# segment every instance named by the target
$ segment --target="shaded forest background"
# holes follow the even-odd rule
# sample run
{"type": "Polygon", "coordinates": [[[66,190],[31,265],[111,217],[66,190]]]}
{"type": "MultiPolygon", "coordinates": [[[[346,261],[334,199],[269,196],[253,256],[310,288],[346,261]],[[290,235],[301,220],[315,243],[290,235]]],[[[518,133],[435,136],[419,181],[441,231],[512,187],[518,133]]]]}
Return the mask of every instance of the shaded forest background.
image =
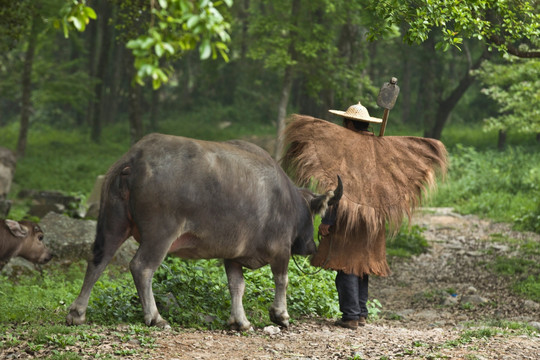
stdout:
{"type": "MultiPolygon", "coordinates": [[[[226,123],[253,123],[277,127],[281,113],[300,113],[328,119],[328,109],[344,109],[360,100],[368,107],[373,117],[382,115],[374,103],[380,86],[394,75],[402,91],[391,116],[392,127],[399,123],[418,130],[425,136],[441,138],[445,126],[450,123],[468,126],[480,124],[509,110],[503,108],[486,88],[491,85],[489,75],[518,68],[525,63],[528,71],[520,77],[514,74],[510,82],[529,82],[531,87],[538,83],[538,60],[517,60],[513,55],[505,56],[478,39],[464,39],[459,48],[451,47],[445,51],[436,50],[440,35],[434,32],[419,45],[402,41],[409,25],[405,23],[387,28],[376,41],[369,41],[369,31],[376,20],[369,1],[347,2],[307,1],[263,1],[241,0],[222,10],[229,25],[228,62],[218,56],[213,59],[201,60],[203,50],[182,52],[160,61],[167,73],[167,82],[157,89],[148,86],[137,86],[133,80],[137,73],[133,53],[125,44],[149,30],[155,19],[150,7],[157,6],[154,1],[115,1],[95,0],[86,2],[97,12],[97,20],[89,21],[82,32],[70,31],[68,39],[53,24],[64,3],[58,0],[22,2],[15,12],[12,5],[2,5],[12,23],[3,28],[1,42],[2,50],[0,72],[0,128],[19,122],[22,130],[47,126],[65,129],[83,129],[98,144],[110,124],[129,122],[131,143],[150,131],[160,131],[160,122],[167,118],[181,122],[189,112],[202,112],[199,122],[218,119],[226,123]],[[483,73],[473,72],[489,62],[492,67],[483,73]]],[[[16,152],[24,156],[25,147],[19,140],[16,152]]],[[[521,106],[528,109],[538,107],[531,103],[521,106]]],[[[497,123],[502,133],[509,127],[497,123]]],[[[504,90],[509,84],[495,84],[504,90]]],[[[532,98],[539,101],[537,91],[532,98]]],[[[534,134],[537,130],[527,129],[534,134]]]]}
{"type": "MultiPolygon", "coordinates": [[[[265,0],[214,1],[166,0],[44,0],[0,1],[0,145],[15,151],[18,159],[13,193],[23,188],[89,193],[95,179],[123,152],[146,133],[156,131],[212,140],[235,138],[276,140],[288,114],[299,113],[335,121],[328,109],[342,109],[361,101],[375,118],[383,116],[375,101],[381,85],[395,76],[401,89],[396,105],[390,113],[387,134],[428,136],[441,139],[462,171],[453,170],[461,179],[452,182],[439,206],[473,204],[466,210],[488,213],[497,207],[529,219],[527,228],[540,229],[538,166],[533,160],[538,153],[540,126],[540,66],[538,46],[540,17],[537,2],[480,0],[448,6],[445,1],[410,1],[407,7],[395,1],[265,0]],[[493,204],[504,187],[515,205],[493,204]],[[489,192],[490,200],[475,197],[489,192]],[[491,163],[500,158],[504,165],[491,163]],[[504,185],[495,185],[494,178],[504,185]]],[[[273,151],[276,158],[280,151],[278,142],[273,151]]],[[[510,215],[494,217],[507,220],[510,215]]]]}
{"type": "MultiPolygon", "coordinates": [[[[375,101],[381,85],[396,76],[401,92],[390,114],[386,134],[427,136],[441,139],[450,152],[450,173],[429,205],[453,208],[462,215],[472,213],[498,221],[512,222],[517,229],[540,232],[540,119],[539,2],[479,0],[449,2],[444,0],[236,0],[213,1],[205,0],[0,0],[0,145],[17,153],[15,180],[9,197],[14,203],[9,216],[15,219],[27,218],[32,199],[18,198],[23,189],[58,190],[84,198],[90,193],[98,174],[103,174],[113,162],[144,134],[154,131],[212,140],[240,138],[275,141],[286,116],[295,112],[335,121],[328,109],[344,109],[360,101],[368,107],[371,116],[383,116],[375,101]]],[[[64,310],[58,312],[58,298],[72,299],[82,280],[82,267],[67,272],[61,267],[57,276],[21,281],[41,291],[46,301],[17,283],[1,282],[16,301],[4,301],[6,334],[32,333],[27,326],[51,322],[50,315],[54,313],[53,327],[64,320],[64,310]],[[62,282],[67,273],[80,282],[62,282]]],[[[102,323],[122,317],[141,319],[134,307],[136,295],[127,276],[121,286],[107,280],[97,298],[96,312],[103,308],[102,323]]],[[[519,275],[530,298],[538,299],[540,288],[536,262],[512,254],[512,259],[498,259],[501,268],[519,275]]],[[[319,308],[328,305],[322,301],[334,287],[332,278],[312,283],[329,287],[299,295],[319,308]]],[[[413,232],[400,234],[404,246],[423,240],[419,228],[413,228],[413,232]]],[[[527,241],[528,254],[538,255],[538,243],[527,241]]],[[[179,263],[178,272],[193,273],[192,269],[179,263]]],[[[337,310],[322,309],[318,312],[332,317],[337,310]]],[[[203,271],[193,281],[214,277],[203,271]]],[[[298,300],[298,309],[312,309],[298,300]]],[[[46,325],[43,333],[58,333],[46,325]]],[[[201,306],[200,297],[192,303],[201,306]]]]}

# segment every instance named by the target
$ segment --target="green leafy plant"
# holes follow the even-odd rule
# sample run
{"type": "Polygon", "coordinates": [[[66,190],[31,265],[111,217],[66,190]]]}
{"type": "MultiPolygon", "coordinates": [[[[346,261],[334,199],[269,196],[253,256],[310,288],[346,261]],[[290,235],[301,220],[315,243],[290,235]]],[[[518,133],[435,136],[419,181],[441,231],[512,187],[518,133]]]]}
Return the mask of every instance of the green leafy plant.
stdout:
{"type": "Polygon", "coordinates": [[[379,317],[380,312],[381,314],[382,309],[382,305],[378,299],[371,299],[373,300],[368,300],[367,305],[369,316],[370,319],[377,320],[379,317]]]}
{"type": "Polygon", "coordinates": [[[448,206],[453,207],[459,212],[467,214],[475,214],[493,219],[497,221],[512,222],[517,221],[517,226],[522,230],[534,230],[539,226],[537,221],[540,177],[540,155],[534,148],[516,147],[510,147],[503,152],[492,150],[479,151],[473,147],[468,147],[457,145],[451,150],[450,161],[450,168],[447,181],[439,185],[439,189],[429,203],[433,206],[448,206]]]}
{"type": "Polygon", "coordinates": [[[425,228],[415,225],[408,227],[405,223],[400,229],[396,236],[387,239],[387,254],[393,256],[408,257],[426,252],[429,246],[428,242],[423,235],[425,228]]]}

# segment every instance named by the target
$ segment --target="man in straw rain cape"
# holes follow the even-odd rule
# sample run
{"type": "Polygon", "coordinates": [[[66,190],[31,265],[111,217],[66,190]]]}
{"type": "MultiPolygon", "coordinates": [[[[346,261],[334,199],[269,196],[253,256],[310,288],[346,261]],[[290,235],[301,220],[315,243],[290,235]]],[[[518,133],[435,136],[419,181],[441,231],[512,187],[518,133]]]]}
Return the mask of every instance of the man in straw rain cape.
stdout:
{"type": "Polygon", "coordinates": [[[329,110],[343,117],[343,127],[324,120],[302,115],[293,115],[290,123],[285,131],[285,142],[288,146],[283,159],[283,167],[292,171],[298,183],[305,186],[315,179],[319,188],[324,189],[335,186],[338,174],[342,177],[344,193],[337,207],[328,211],[331,215],[324,218],[319,231],[322,236],[317,253],[311,259],[312,265],[337,271],[336,284],[342,317],[335,325],[353,329],[364,325],[367,317],[368,275],[388,276],[390,272],[386,259],[386,223],[393,233],[398,230],[404,216],[411,217],[412,211],[420,203],[422,193],[435,185],[436,169],[445,174],[447,163],[447,151],[439,140],[405,136],[375,136],[367,130],[371,123],[382,123],[381,119],[370,117],[366,108],[359,103],[344,111],[329,110]]]}

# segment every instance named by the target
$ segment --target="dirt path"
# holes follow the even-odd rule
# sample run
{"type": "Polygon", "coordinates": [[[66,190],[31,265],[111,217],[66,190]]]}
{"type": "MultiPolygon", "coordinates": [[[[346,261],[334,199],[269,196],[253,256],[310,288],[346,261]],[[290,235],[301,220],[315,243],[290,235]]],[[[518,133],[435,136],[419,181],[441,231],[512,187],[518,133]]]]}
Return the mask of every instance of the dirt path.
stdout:
{"type": "Polygon", "coordinates": [[[332,320],[324,319],[302,319],[285,330],[271,327],[242,334],[225,331],[175,331],[162,333],[152,357],[158,359],[392,359],[540,359],[540,333],[529,336],[500,325],[515,322],[540,323],[540,305],[520,298],[510,292],[507,278],[493,275],[486,266],[498,255],[510,256],[515,249],[506,242],[493,241],[493,237],[521,239],[527,238],[540,243],[540,235],[513,232],[505,224],[495,224],[472,217],[455,214],[449,209],[438,208],[425,210],[417,216],[414,222],[427,228],[424,233],[431,246],[429,252],[409,260],[392,259],[391,264],[393,274],[386,279],[373,277],[370,281],[370,298],[380,300],[383,310],[382,319],[371,321],[366,326],[355,331],[335,327],[332,320]],[[488,322],[497,326],[487,327],[488,322]]]}

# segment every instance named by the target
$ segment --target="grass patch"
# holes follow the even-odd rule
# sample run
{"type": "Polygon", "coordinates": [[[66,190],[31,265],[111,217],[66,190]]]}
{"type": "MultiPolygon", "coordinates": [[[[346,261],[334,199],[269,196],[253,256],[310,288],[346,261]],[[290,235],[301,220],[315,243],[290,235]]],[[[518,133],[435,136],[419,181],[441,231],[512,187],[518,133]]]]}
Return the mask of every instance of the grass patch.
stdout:
{"type": "Polygon", "coordinates": [[[22,354],[36,358],[59,359],[81,359],[89,357],[103,359],[114,359],[118,356],[135,355],[141,358],[153,358],[152,352],[156,347],[156,339],[159,334],[146,326],[129,325],[121,328],[98,326],[94,325],[88,326],[69,327],[64,325],[50,324],[33,324],[28,323],[19,325],[0,325],[0,350],[7,349],[18,356],[22,354]]]}
{"type": "MultiPolygon", "coordinates": [[[[116,160],[130,148],[129,129],[126,123],[109,125],[104,128],[101,143],[91,142],[89,129],[84,127],[64,129],[37,124],[32,124],[28,139],[28,144],[25,157],[18,160],[14,179],[9,197],[14,203],[10,217],[18,220],[24,217],[30,206],[30,202],[17,199],[16,195],[24,189],[60,191],[65,194],[74,195],[86,199],[92,190],[97,176],[105,173],[116,160]]],[[[170,118],[160,123],[159,132],[214,141],[221,141],[251,136],[275,136],[274,126],[253,122],[231,122],[231,126],[220,128],[221,119],[228,119],[227,110],[213,108],[187,114],[180,119],[170,118]],[[210,115],[213,110],[224,116],[210,115]]],[[[19,129],[19,123],[13,123],[0,128],[0,145],[15,150],[19,129]]]]}
{"type": "Polygon", "coordinates": [[[429,245],[423,234],[426,229],[417,225],[413,225],[410,227],[404,223],[400,229],[400,231],[393,237],[387,238],[387,254],[390,256],[406,257],[406,258],[427,252],[429,245]]]}
{"type": "Polygon", "coordinates": [[[512,286],[513,290],[517,293],[536,302],[540,302],[540,275],[531,275],[526,278],[517,282],[517,283],[512,286]]]}
{"type": "Polygon", "coordinates": [[[495,260],[487,265],[489,269],[499,275],[507,277],[513,291],[521,296],[527,298],[536,302],[540,302],[540,247],[538,242],[529,239],[521,240],[507,237],[500,234],[493,234],[489,237],[491,241],[508,245],[510,249],[512,256],[507,253],[495,257],[495,260]]]}
{"type": "Polygon", "coordinates": [[[510,147],[504,152],[489,149],[482,151],[458,144],[449,148],[450,158],[450,166],[447,181],[441,184],[437,192],[430,202],[431,206],[453,207],[458,211],[465,214],[474,214],[499,221],[515,223],[517,229],[536,231],[540,228],[540,156],[538,146],[520,147],[510,147]]]}

